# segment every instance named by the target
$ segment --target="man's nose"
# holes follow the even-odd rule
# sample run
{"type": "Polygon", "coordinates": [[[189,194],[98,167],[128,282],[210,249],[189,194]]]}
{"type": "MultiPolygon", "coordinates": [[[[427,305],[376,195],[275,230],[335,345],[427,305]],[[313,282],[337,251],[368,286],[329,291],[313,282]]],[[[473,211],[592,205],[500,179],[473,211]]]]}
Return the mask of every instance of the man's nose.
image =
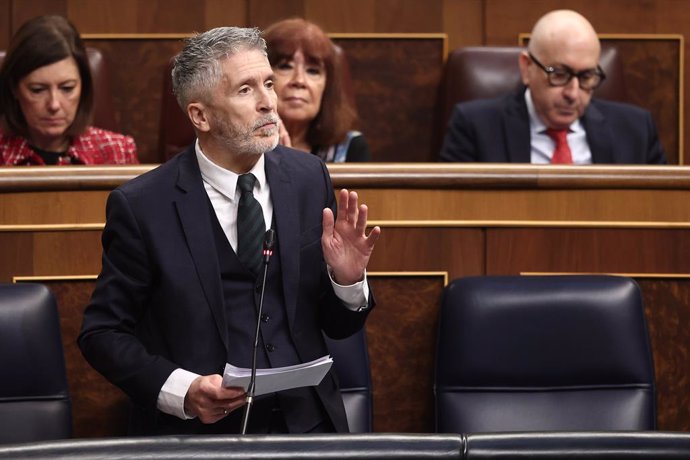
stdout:
{"type": "Polygon", "coordinates": [[[275,90],[264,87],[259,93],[258,107],[260,111],[266,112],[275,110],[276,103],[276,99],[275,90]]]}
{"type": "Polygon", "coordinates": [[[570,99],[575,99],[580,88],[579,80],[577,77],[573,76],[569,82],[563,87],[563,95],[570,99]]]}

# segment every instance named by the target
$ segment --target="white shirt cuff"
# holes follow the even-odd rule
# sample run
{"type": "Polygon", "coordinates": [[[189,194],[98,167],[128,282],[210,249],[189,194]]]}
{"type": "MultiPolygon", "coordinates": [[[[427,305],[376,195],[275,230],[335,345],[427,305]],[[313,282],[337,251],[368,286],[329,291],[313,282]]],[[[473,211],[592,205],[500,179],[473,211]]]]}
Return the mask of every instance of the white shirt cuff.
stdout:
{"type": "Polygon", "coordinates": [[[368,306],[369,289],[368,287],[366,270],[364,274],[363,280],[352,285],[346,286],[340,285],[333,280],[330,266],[328,266],[328,274],[336,296],[344,303],[347,308],[353,311],[361,311],[368,306]]]}
{"type": "Polygon", "coordinates": [[[171,373],[161,389],[157,401],[157,408],[164,413],[175,416],[183,420],[195,418],[187,415],[184,410],[184,403],[185,397],[192,383],[200,375],[178,368],[171,373]]]}

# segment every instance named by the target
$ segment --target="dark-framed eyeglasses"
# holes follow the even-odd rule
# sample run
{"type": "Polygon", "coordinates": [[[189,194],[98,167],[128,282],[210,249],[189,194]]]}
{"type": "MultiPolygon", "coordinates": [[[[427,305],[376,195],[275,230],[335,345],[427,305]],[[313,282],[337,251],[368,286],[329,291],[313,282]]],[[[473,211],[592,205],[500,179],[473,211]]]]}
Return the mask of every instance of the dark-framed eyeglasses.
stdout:
{"type": "Polygon", "coordinates": [[[550,85],[559,87],[567,85],[571,81],[573,77],[577,77],[580,88],[587,90],[594,90],[607,78],[599,65],[594,69],[587,69],[579,72],[575,72],[567,66],[559,67],[545,66],[530,52],[528,52],[530,59],[546,73],[550,85]]]}

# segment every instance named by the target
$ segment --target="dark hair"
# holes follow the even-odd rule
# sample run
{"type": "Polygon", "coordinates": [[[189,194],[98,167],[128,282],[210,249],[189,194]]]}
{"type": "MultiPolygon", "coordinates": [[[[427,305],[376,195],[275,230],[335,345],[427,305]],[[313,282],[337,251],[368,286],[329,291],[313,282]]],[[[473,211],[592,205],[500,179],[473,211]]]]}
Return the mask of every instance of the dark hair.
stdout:
{"type": "Polygon", "coordinates": [[[4,61],[0,71],[0,112],[2,116],[3,128],[8,134],[28,137],[28,126],[15,95],[20,81],[26,76],[38,68],[72,57],[76,63],[81,77],[81,90],[80,101],[74,121],[67,131],[66,135],[79,135],[90,125],[93,105],[93,85],[86,50],[77,30],[68,20],[61,16],[47,15],[33,18],[22,25],[12,38],[4,61]]]}
{"type": "Polygon", "coordinates": [[[353,128],[357,120],[356,110],[346,92],[344,86],[342,71],[343,60],[338,56],[335,46],[321,28],[312,23],[300,18],[281,20],[267,28],[264,33],[268,48],[268,57],[272,67],[284,60],[290,59],[297,50],[301,49],[308,61],[323,65],[326,71],[326,83],[321,103],[320,111],[310,125],[306,140],[313,147],[326,147],[340,142],[345,138],[348,131],[353,128]]]}

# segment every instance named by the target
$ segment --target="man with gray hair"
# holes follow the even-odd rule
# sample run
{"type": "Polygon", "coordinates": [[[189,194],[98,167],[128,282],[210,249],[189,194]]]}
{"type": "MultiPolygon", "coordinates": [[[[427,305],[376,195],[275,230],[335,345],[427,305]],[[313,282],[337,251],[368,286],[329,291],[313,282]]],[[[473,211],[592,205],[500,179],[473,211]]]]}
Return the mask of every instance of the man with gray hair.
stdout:
{"type": "Polygon", "coordinates": [[[457,104],[452,113],[440,155],[442,161],[552,164],[588,164],[592,163],[649,164],[667,163],[650,112],[635,106],[592,98],[593,93],[606,77],[599,64],[601,46],[596,32],[586,18],[573,10],[555,10],[544,15],[534,26],[527,49],[519,55],[519,68],[524,87],[514,93],[495,99],[476,100],[457,104]]]}
{"type": "MultiPolygon", "coordinates": [[[[303,363],[328,354],[323,335],[342,339],[360,330],[374,305],[366,278],[366,267],[381,229],[375,227],[366,235],[367,209],[352,191],[340,190],[337,204],[328,172],[319,158],[278,145],[279,127],[271,69],[266,54],[265,43],[257,29],[222,27],[189,38],[174,63],[173,84],[177,99],[193,125],[198,139],[194,144],[168,162],[112,191],[107,202],[107,220],[103,235],[103,266],[84,319],[78,343],[86,359],[111,382],[121,388],[133,401],[132,432],[138,434],[237,433],[246,396],[244,389],[223,387],[221,374],[226,363],[250,368],[260,293],[265,291],[257,367],[277,367],[303,363]],[[277,240],[272,257],[267,265],[260,248],[266,229],[274,229],[277,240]]],[[[330,371],[318,386],[292,389],[255,400],[249,422],[249,433],[296,433],[344,431],[348,429],[337,381],[330,371]]]]}

